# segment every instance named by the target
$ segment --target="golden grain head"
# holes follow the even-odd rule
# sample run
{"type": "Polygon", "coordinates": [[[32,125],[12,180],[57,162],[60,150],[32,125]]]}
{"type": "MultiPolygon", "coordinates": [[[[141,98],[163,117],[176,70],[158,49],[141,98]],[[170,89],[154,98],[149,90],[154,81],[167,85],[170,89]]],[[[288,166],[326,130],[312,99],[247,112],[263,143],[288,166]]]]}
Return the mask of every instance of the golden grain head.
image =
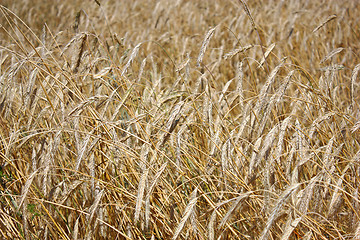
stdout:
{"type": "Polygon", "coordinates": [[[358,39],[360,5],[351,0],[331,0],[324,4],[318,1],[195,1],[62,1],[55,3],[36,0],[13,1],[2,0],[0,7],[0,239],[285,239],[359,239],[359,166],[360,154],[359,71],[360,67],[358,39]]]}

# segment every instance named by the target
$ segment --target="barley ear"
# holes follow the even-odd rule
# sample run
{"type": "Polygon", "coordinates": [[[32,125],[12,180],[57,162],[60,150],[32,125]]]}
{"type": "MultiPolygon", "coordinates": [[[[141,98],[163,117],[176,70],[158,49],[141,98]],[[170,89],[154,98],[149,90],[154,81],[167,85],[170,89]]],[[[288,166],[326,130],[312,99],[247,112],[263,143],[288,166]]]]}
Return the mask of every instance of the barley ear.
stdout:
{"type": "Polygon", "coordinates": [[[286,189],[280,197],[272,212],[269,217],[265,228],[262,233],[261,238],[260,236],[259,240],[264,240],[268,239],[269,234],[268,233],[270,229],[273,224],[275,219],[281,208],[287,199],[300,185],[300,183],[298,183],[290,186],[286,189]]]}
{"type": "Polygon", "coordinates": [[[206,33],[208,34],[206,34],[201,47],[200,52],[197,59],[197,66],[199,67],[201,66],[204,55],[205,52],[210,40],[213,35],[215,30],[216,30],[216,27],[212,28],[206,33]]]}
{"type": "Polygon", "coordinates": [[[172,239],[175,240],[178,238],[186,222],[190,216],[193,211],[198,199],[196,196],[197,194],[198,188],[194,188],[196,189],[191,193],[189,202],[185,209],[183,216],[180,222],[176,228],[175,232],[172,239]]]}
{"type": "Polygon", "coordinates": [[[354,98],[354,87],[356,79],[357,79],[358,73],[360,69],[360,64],[357,64],[354,69],[352,73],[351,80],[351,86],[350,90],[351,98],[351,106],[353,107],[355,103],[354,98]]]}

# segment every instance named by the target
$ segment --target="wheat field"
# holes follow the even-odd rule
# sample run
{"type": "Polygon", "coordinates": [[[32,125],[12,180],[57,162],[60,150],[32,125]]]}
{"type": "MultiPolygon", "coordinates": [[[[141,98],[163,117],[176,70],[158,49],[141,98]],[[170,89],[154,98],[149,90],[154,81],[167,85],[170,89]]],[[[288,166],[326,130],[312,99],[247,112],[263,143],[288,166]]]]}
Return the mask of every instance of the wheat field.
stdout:
{"type": "Polygon", "coordinates": [[[283,239],[360,239],[359,175],[360,171],[360,89],[359,84],[360,56],[360,5],[356,0],[330,1],[291,0],[287,1],[199,0],[120,1],[110,0],[78,1],[60,0],[1,0],[0,8],[0,239],[283,239]]]}

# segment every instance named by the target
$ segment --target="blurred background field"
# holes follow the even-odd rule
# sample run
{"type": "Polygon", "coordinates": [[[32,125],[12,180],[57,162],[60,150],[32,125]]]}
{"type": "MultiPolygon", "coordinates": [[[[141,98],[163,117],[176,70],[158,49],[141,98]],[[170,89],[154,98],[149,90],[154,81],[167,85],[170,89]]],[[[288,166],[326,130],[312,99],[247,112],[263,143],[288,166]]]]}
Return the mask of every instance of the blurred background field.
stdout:
{"type": "Polygon", "coordinates": [[[14,1],[2,0],[0,7],[0,239],[360,239],[359,165],[360,153],[359,71],[360,7],[357,1],[296,1],[214,1],[187,0],[89,1],[14,1]]]}

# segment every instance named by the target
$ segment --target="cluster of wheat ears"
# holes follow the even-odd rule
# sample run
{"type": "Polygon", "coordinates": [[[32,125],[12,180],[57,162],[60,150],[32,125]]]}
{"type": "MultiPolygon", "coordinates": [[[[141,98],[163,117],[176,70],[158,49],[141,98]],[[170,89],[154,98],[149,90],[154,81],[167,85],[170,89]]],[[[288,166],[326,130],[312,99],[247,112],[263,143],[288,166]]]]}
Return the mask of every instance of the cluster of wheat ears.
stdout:
{"type": "Polygon", "coordinates": [[[287,1],[193,0],[83,1],[3,0],[0,8],[0,239],[284,239],[360,239],[360,204],[359,200],[360,148],[359,72],[360,6],[356,0],[330,1],[291,0],[287,1]]]}

